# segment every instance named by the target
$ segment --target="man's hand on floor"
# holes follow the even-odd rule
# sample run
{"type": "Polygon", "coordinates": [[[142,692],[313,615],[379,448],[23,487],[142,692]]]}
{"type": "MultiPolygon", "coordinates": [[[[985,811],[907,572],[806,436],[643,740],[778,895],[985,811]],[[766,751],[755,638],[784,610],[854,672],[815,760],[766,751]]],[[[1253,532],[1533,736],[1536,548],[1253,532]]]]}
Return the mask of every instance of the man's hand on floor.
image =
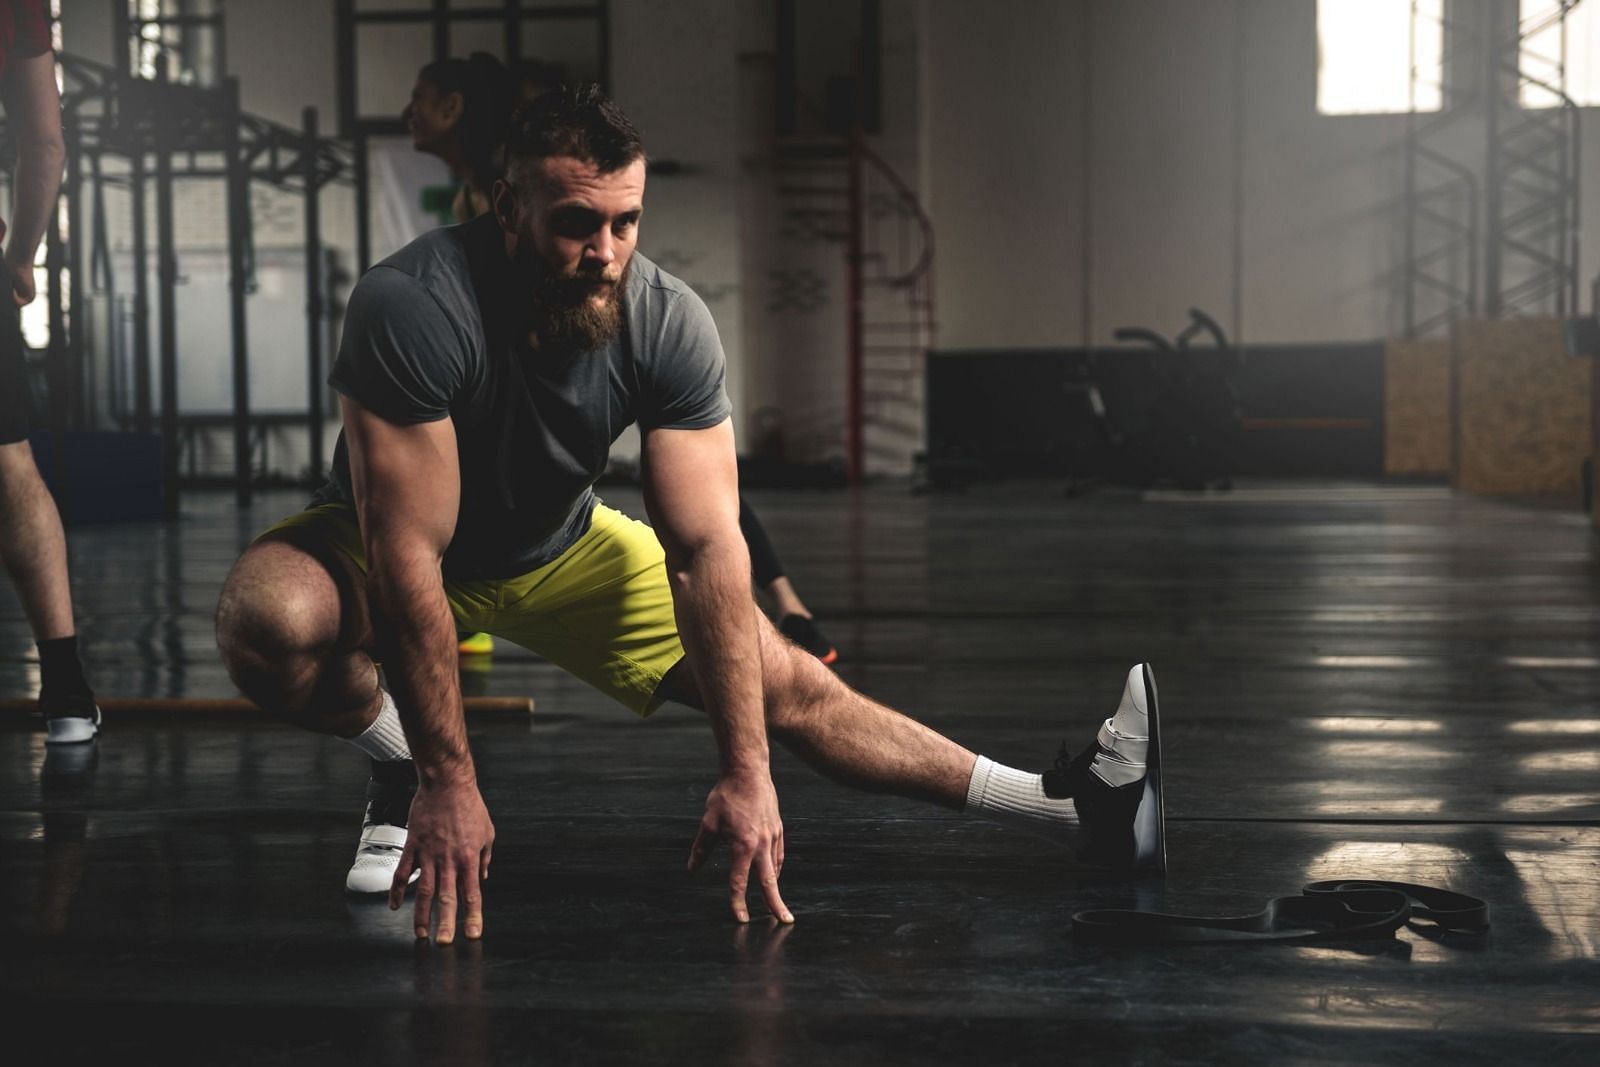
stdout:
{"type": "Polygon", "coordinates": [[[753,869],[769,909],[783,924],[795,921],[779,894],[779,880],[784,858],[784,838],[776,791],[768,772],[763,771],[728,774],[721,778],[708,796],[705,814],[690,853],[689,870],[697,870],[705,861],[719,838],[727,841],[731,857],[729,885],[733,915],[738,922],[747,923],[750,917],[747,897],[750,875],[753,869]]]}
{"type": "Polygon", "coordinates": [[[475,782],[462,784],[420,785],[410,808],[407,842],[389,894],[390,909],[399,910],[412,869],[421,870],[416,886],[414,922],[418,939],[428,937],[433,912],[437,904],[437,944],[449,944],[454,940],[458,906],[465,906],[464,931],[468,940],[480,938],[484,927],[481,884],[488,876],[495,830],[475,782]]]}

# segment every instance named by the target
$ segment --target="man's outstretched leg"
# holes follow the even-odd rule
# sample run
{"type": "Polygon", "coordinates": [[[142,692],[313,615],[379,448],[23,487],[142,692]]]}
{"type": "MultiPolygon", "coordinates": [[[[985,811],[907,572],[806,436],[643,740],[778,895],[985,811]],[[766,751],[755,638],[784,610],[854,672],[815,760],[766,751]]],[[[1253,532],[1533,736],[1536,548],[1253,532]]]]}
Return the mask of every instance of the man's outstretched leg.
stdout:
{"type": "MultiPolygon", "coordinates": [[[[963,810],[1069,845],[1087,862],[1126,870],[1161,873],[1165,868],[1159,773],[1159,735],[1153,674],[1145,664],[1130,671],[1116,714],[1103,722],[1094,741],[1075,759],[1060,755],[1053,770],[1040,774],[1009,768],[972,752],[927,727],[856,692],[809,655],[783,639],[761,619],[763,677],[769,732],[823,775],[851,787],[929,801],[954,810],[963,810]]],[[[695,705],[697,698],[682,687],[690,675],[685,668],[668,677],[666,693],[695,705]]]]}
{"type": "MultiPolygon", "coordinates": [[[[57,507],[40,475],[27,440],[12,440],[0,445],[0,559],[11,578],[29,622],[39,650],[41,670],[40,710],[47,722],[47,741],[52,744],[88,742],[97,735],[101,716],[78,654],[64,535],[57,507]]],[[[6,435],[3,427],[11,420],[0,414],[0,434],[6,435]]]]}
{"type": "Polygon", "coordinates": [[[264,709],[308,730],[337,736],[368,755],[372,762],[362,834],[345,887],[355,893],[388,893],[407,838],[407,817],[416,786],[416,773],[394,702],[379,684],[376,666],[366,650],[370,643],[370,622],[358,569],[331,549],[315,556],[291,543],[268,536],[247,549],[230,573],[219,602],[217,628],[219,647],[234,683],[264,709]]]}

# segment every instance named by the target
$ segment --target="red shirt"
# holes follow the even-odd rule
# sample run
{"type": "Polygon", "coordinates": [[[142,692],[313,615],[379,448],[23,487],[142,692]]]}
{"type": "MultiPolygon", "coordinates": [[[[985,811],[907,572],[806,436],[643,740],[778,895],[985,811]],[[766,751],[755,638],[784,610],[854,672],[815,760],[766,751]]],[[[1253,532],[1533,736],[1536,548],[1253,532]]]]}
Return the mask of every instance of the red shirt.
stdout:
{"type": "Polygon", "coordinates": [[[0,78],[5,76],[11,56],[29,57],[41,55],[51,50],[50,24],[43,0],[0,0],[0,78]]]}
{"type": "MultiPolygon", "coordinates": [[[[50,27],[43,0],[0,0],[0,80],[6,76],[11,56],[28,57],[41,55],[51,51],[50,27]]],[[[4,238],[7,229],[4,220],[0,218],[0,239],[4,238]]]]}

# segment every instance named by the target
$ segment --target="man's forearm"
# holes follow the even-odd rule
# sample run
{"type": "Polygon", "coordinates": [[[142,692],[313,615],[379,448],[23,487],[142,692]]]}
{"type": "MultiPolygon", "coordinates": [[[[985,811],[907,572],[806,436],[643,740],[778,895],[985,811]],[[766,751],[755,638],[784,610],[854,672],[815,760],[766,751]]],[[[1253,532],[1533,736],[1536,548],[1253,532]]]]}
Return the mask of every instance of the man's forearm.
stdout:
{"type": "Polygon", "coordinates": [[[750,592],[750,562],[743,542],[735,537],[730,545],[710,545],[669,564],[678,627],[715,732],[724,774],[755,770],[770,770],[761,685],[762,671],[755,621],[756,606],[750,592]]]}
{"type": "Polygon", "coordinates": [[[456,653],[456,633],[437,562],[427,557],[375,553],[367,585],[378,649],[422,783],[473,781],[474,769],[464,723],[456,653]]]}
{"type": "Polygon", "coordinates": [[[64,151],[61,141],[45,140],[18,145],[19,158],[10,224],[5,243],[5,260],[14,269],[30,268],[54,207],[61,180],[64,151]]]}

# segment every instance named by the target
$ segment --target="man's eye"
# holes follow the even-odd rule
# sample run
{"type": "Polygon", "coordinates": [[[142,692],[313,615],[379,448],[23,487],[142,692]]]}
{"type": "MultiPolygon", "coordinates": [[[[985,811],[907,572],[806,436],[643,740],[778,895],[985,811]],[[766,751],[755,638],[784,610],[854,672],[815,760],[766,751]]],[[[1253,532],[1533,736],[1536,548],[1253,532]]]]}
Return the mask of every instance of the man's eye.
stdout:
{"type": "Polygon", "coordinates": [[[589,211],[559,212],[552,220],[553,229],[562,236],[575,238],[586,236],[594,232],[598,224],[598,218],[589,211]]]}

